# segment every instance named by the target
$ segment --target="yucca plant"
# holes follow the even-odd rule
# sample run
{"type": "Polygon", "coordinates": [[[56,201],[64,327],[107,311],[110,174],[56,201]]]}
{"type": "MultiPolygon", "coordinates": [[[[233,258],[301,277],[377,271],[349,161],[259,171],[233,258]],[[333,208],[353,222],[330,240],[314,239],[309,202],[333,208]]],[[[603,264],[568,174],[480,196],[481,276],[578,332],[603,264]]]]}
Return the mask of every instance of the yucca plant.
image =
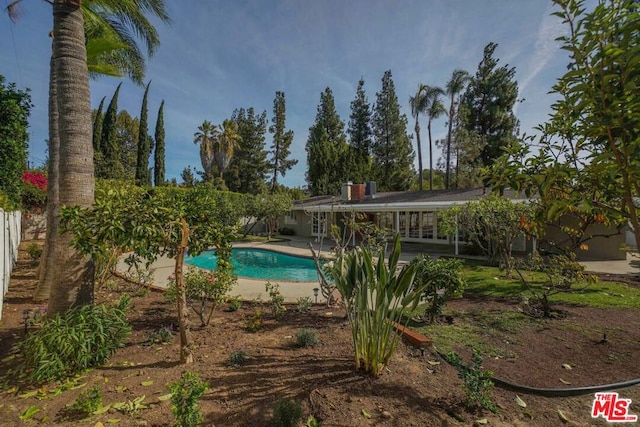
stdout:
{"type": "Polygon", "coordinates": [[[398,264],[400,253],[400,238],[398,234],[386,264],[384,251],[380,250],[376,261],[371,250],[367,248],[359,248],[339,254],[337,259],[326,268],[342,297],[346,310],[352,333],[354,348],[356,369],[360,369],[374,376],[379,376],[395,351],[399,337],[394,331],[393,322],[403,323],[402,319],[409,319],[419,304],[425,286],[416,289],[412,285],[415,273],[415,265],[405,265],[399,271],[398,264]]]}

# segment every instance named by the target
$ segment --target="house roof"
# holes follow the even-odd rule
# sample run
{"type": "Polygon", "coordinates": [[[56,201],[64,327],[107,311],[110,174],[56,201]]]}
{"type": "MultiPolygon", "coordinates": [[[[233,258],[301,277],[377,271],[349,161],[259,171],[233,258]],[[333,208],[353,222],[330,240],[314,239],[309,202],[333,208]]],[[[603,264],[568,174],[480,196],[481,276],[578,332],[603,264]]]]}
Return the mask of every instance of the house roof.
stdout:
{"type": "MultiPolygon", "coordinates": [[[[483,198],[491,194],[488,190],[480,188],[472,189],[439,190],[425,191],[383,192],[378,193],[372,198],[368,196],[362,200],[354,200],[344,201],[338,196],[317,196],[295,201],[292,210],[321,212],[334,211],[381,212],[388,211],[396,211],[400,209],[408,209],[445,208],[483,198]]],[[[504,196],[516,202],[529,200],[525,196],[510,189],[505,189],[504,196]]]]}

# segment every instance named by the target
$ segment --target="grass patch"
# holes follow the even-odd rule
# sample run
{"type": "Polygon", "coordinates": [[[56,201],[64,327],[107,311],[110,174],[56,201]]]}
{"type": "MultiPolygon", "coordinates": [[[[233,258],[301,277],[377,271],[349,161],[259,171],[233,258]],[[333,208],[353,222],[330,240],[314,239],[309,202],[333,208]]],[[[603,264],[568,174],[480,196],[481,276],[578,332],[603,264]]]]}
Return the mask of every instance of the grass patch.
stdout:
{"type": "Polygon", "coordinates": [[[454,317],[454,323],[450,325],[442,324],[425,325],[418,328],[419,332],[432,339],[439,351],[446,352],[455,351],[462,347],[478,349],[484,355],[491,357],[512,357],[513,353],[509,348],[510,343],[517,342],[517,334],[523,329],[532,325],[539,325],[541,321],[514,311],[486,311],[475,310],[468,312],[448,311],[444,314],[454,317]],[[495,339],[500,340],[500,344],[495,343],[495,339]]]}
{"type": "MultiPolygon", "coordinates": [[[[559,293],[549,297],[552,303],[574,304],[592,307],[610,308],[614,307],[621,308],[640,308],[640,288],[636,288],[620,283],[602,281],[588,286],[577,286],[570,292],[559,293]]],[[[507,279],[499,268],[481,265],[477,262],[470,262],[465,259],[465,265],[462,271],[462,275],[467,283],[464,295],[471,298],[489,297],[494,298],[519,299],[523,296],[529,296],[518,278],[507,279]]],[[[545,275],[535,272],[525,272],[526,277],[530,280],[535,288],[541,289],[545,282],[545,275]]]]}

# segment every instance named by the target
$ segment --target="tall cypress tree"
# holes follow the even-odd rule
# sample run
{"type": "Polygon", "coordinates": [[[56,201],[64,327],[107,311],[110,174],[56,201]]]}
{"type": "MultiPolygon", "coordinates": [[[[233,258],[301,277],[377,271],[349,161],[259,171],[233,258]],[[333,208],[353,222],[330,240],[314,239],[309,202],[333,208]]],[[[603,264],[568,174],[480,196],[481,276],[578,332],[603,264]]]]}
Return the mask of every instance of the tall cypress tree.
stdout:
{"type": "Polygon", "coordinates": [[[120,160],[120,156],[118,144],[117,133],[118,97],[122,82],[117,87],[106,111],[103,119],[101,136],[100,151],[102,155],[102,163],[96,167],[96,176],[103,178],[117,178],[122,176],[123,170],[120,160]]]}
{"type": "Polygon", "coordinates": [[[254,107],[246,109],[242,108],[234,110],[231,119],[237,124],[237,132],[240,137],[239,145],[235,151],[225,176],[225,180],[229,190],[242,193],[258,194],[264,191],[267,172],[269,168],[267,161],[267,153],[265,146],[267,127],[267,114],[265,110],[262,114],[255,115],[254,107]]]}
{"type": "Polygon", "coordinates": [[[400,113],[400,108],[390,69],[383,74],[381,91],[376,94],[376,103],[373,111],[372,126],[374,139],[372,147],[373,161],[377,181],[381,190],[394,191],[403,191],[409,189],[415,177],[413,166],[415,155],[407,129],[408,122],[406,115],[400,113]]]}
{"type": "Polygon", "coordinates": [[[149,157],[151,150],[151,139],[148,133],[148,110],[147,105],[148,93],[151,81],[146,86],[143,98],[140,117],[140,121],[138,137],[138,151],[136,169],[136,175],[135,179],[136,185],[143,186],[150,186],[151,184],[149,165],[149,157]]]}
{"type": "Polygon", "coordinates": [[[286,130],[285,123],[286,117],[285,93],[277,90],[274,101],[272,124],[268,130],[273,136],[273,142],[270,148],[271,157],[268,163],[272,173],[271,190],[273,193],[277,188],[277,179],[278,175],[285,176],[287,171],[297,164],[299,160],[293,159],[289,159],[290,153],[290,147],[292,143],[294,134],[292,130],[286,130]]]}
{"type": "Polygon", "coordinates": [[[308,139],[306,145],[308,169],[306,174],[306,178],[312,195],[339,195],[342,183],[349,179],[349,150],[344,131],[344,124],[336,111],[334,99],[331,89],[327,87],[321,94],[314,125],[310,127],[308,139]]]}
{"type": "Polygon", "coordinates": [[[498,44],[490,42],[484,49],[483,58],[474,77],[472,77],[461,99],[460,114],[461,127],[470,134],[475,136],[481,145],[480,159],[483,166],[490,166],[496,158],[503,154],[503,149],[511,143],[517,135],[519,123],[513,112],[513,108],[517,100],[518,94],[518,86],[515,80],[515,68],[507,65],[498,67],[499,60],[493,57],[498,44]]]}
{"type": "Polygon", "coordinates": [[[103,108],[106,97],[103,97],[100,102],[97,111],[96,109],[93,125],[93,142],[94,152],[95,152],[100,150],[103,122],[104,117],[103,112],[103,108]]]}
{"type": "Polygon", "coordinates": [[[351,112],[348,127],[349,141],[353,159],[351,179],[358,183],[362,183],[371,179],[371,150],[372,140],[371,117],[371,108],[366,97],[364,89],[364,81],[361,77],[356,92],[356,97],[351,103],[351,112]]]}
{"type": "Polygon", "coordinates": [[[165,134],[163,113],[164,105],[164,99],[162,101],[158,111],[155,132],[154,170],[154,186],[161,186],[165,185],[165,134]]]}

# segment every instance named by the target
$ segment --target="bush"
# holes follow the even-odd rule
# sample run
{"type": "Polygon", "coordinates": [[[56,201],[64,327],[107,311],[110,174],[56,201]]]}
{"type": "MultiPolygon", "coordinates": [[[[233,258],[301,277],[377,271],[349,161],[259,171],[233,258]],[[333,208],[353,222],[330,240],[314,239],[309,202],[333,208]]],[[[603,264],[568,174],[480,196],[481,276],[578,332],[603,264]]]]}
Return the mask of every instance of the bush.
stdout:
{"type": "Polygon", "coordinates": [[[295,235],[295,230],[292,228],[286,227],[282,227],[278,229],[278,233],[281,235],[287,236],[291,236],[295,235]]]}
{"type": "Polygon", "coordinates": [[[36,243],[31,243],[31,244],[27,246],[26,251],[27,253],[30,257],[34,265],[37,264],[37,263],[40,258],[43,251],[42,247],[36,243]]]}
{"type": "Polygon", "coordinates": [[[457,353],[453,352],[448,353],[445,357],[457,370],[459,378],[463,381],[463,385],[467,398],[465,403],[467,407],[472,409],[479,406],[489,410],[494,413],[498,413],[498,408],[492,400],[494,384],[491,379],[492,375],[492,371],[482,371],[482,357],[478,351],[474,349],[472,357],[472,366],[465,366],[457,353]]]}
{"type": "Polygon", "coordinates": [[[243,351],[236,351],[232,353],[231,353],[228,359],[227,364],[229,366],[234,367],[238,367],[244,364],[248,359],[248,358],[247,354],[243,351]]]}
{"type": "Polygon", "coordinates": [[[253,315],[244,318],[245,327],[248,332],[256,332],[262,329],[263,325],[262,310],[257,307],[254,311],[253,315]]]}
{"type": "MultiPolygon", "coordinates": [[[[184,275],[186,297],[188,306],[193,310],[201,321],[201,326],[205,326],[209,324],[213,313],[218,304],[222,303],[226,300],[228,291],[229,292],[236,281],[236,276],[226,269],[219,269],[213,272],[191,267],[184,275]]],[[[165,296],[169,302],[174,302],[177,298],[178,294],[174,277],[169,283],[165,296]]],[[[218,261],[223,264],[223,259],[218,261]]]]}
{"type": "Polygon", "coordinates": [[[273,409],[274,413],[273,414],[274,423],[276,427],[297,427],[302,417],[302,406],[297,402],[291,399],[286,398],[280,400],[274,404],[273,409]]]}
{"type": "Polygon", "coordinates": [[[298,331],[296,335],[296,345],[299,347],[312,347],[316,345],[319,341],[317,331],[314,329],[309,329],[303,328],[298,331]]]}
{"type": "Polygon", "coordinates": [[[304,313],[309,312],[313,303],[310,297],[302,297],[297,300],[297,305],[296,307],[298,312],[304,313]]]}
{"type": "Polygon", "coordinates": [[[182,375],[181,379],[168,386],[168,388],[171,393],[172,411],[176,418],[175,427],[195,427],[204,419],[199,407],[199,400],[202,395],[208,388],[208,384],[200,380],[199,375],[187,372],[182,375]]]}
{"type": "Polygon", "coordinates": [[[47,178],[42,172],[36,172],[24,171],[22,175],[23,186],[22,191],[21,200],[23,208],[27,211],[41,211],[46,204],[47,190],[47,178]]]}
{"type": "Polygon", "coordinates": [[[286,307],[284,305],[284,298],[279,290],[279,285],[268,282],[265,286],[265,288],[269,295],[270,299],[271,310],[274,317],[278,320],[283,316],[286,311],[286,307]]]}
{"type": "Polygon", "coordinates": [[[103,364],[118,348],[122,347],[130,333],[131,328],[125,316],[130,297],[124,295],[114,307],[108,307],[103,304],[97,306],[87,305],[74,308],[51,319],[44,320],[41,329],[31,333],[20,345],[20,350],[24,358],[24,369],[30,372],[29,376],[33,381],[42,382],[67,378],[85,370],[103,364]]]}
{"type": "Polygon", "coordinates": [[[393,322],[406,322],[415,312],[425,287],[412,287],[416,265],[406,265],[399,269],[398,264],[400,253],[400,238],[397,234],[387,263],[385,263],[385,252],[381,249],[375,254],[366,247],[340,253],[332,265],[326,266],[327,274],[334,282],[344,304],[352,334],[355,367],[375,377],[380,375],[391,358],[398,344],[399,336],[394,330],[393,322]]]}
{"type": "Polygon", "coordinates": [[[242,302],[237,298],[239,297],[235,297],[229,300],[229,311],[234,312],[238,310],[242,307],[242,302]]]}
{"type": "Polygon", "coordinates": [[[430,318],[432,324],[436,316],[441,314],[444,306],[447,301],[455,297],[461,296],[466,284],[460,273],[462,266],[462,262],[457,259],[451,259],[441,258],[435,261],[427,255],[420,255],[411,262],[416,265],[416,274],[414,280],[414,288],[419,287],[426,287],[421,296],[428,304],[426,311],[430,318]]]}
{"type": "Polygon", "coordinates": [[[76,411],[84,417],[90,416],[95,412],[102,407],[102,395],[99,387],[95,386],[81,393],[76,400],[70,407],[70,409],[76,411]]]}

